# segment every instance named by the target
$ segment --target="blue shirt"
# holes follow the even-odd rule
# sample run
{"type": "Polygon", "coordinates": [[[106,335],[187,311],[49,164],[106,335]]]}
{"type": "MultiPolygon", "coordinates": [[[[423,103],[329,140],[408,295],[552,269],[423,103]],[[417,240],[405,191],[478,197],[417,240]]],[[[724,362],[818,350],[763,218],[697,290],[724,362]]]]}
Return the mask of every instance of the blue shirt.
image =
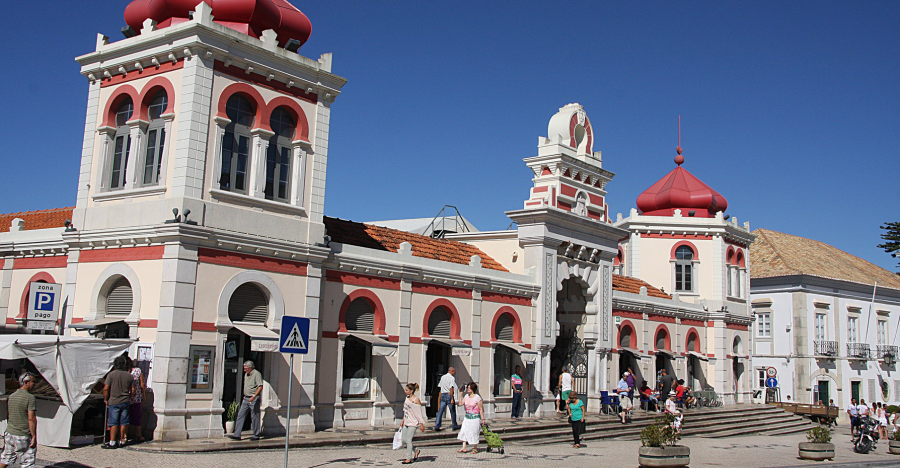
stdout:
{"type": "Polygon", "coordinates": [[[617,386],[618,393],[621,395],[623,394],[627,394],[629,386],[628,385],[624,379],[620,379],[617,386]]]}

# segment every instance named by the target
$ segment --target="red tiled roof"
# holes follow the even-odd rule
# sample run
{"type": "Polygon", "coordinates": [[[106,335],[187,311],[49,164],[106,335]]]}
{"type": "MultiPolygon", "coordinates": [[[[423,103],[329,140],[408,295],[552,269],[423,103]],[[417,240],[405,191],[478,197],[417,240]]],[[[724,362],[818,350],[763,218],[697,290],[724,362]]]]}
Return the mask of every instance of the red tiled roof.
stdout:
{"type": "Polygon", "coordinates": [[[469,265],[471,256],[478,255],[481,259],[483,268],[500,271],[508,271],[495,260],[476,247],[471,245],[455,241],[443,239],[436,239],[426,236],[378,226],[328,217],[326,216],[324,220],[328,236],[335,242],[384,251],[397,252],[401,242],[409,242],[412,246],[412,252],[413,256],[460,264],[469,265]]]}
{"type": "Polygon", "coordinates": [[[751,271],[751,279],[758,278],[798,275],[802,274],[872,285],[876,281],[879,288],[886,287],[900,289],[900,276],[862,259],[823,242],[766,229],[758,229],[752,232],[757,237],[750,249],[751,271]]]}
{"type": "Polygon", "coordinates": [[[63,227],[66,219],[71,219],[74,207],[67,207],[65,208],[59,208],[35,211],[12,213],[0,215],[0,232],[9,232],[12,221],[16,218],[20,218],[24,220],[24,230],[32,230],[63,227]]]}
{"type": "Polygon", "coordinates": [[[613,274],[613,290],[614,290],[636,294],[640,294],[640,288],[643,286],[647,288],[647,296],[667,299],[671,299],[671,296],[640,279],[621,275],[613,274]]]}

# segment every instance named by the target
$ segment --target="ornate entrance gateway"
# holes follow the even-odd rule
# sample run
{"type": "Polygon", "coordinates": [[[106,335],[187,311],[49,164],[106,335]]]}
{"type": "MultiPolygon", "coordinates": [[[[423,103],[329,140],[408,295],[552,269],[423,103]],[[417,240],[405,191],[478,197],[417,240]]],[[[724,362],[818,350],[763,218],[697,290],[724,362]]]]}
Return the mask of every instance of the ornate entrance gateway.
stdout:
{"type": "MultiPolygon", "coordinates": [[[[573,377],[573,390],[577,392],[580,398],[587,404],[587,399],[589,372],[588,353],[582,335],[586,320],[585,308],[586,302],[584,295],[585,285],[577,279],[572,278],[563,281],[563,286],[557,295],[557,319],[560,329],[551,358],[551,364],[558,374],[565,367],[573,377]]],[[[555,380],[552,385],[558,385],[555,380]]]]}
{"type": "Polygon", "coordinates": [[[588,354],[583,340],[574,335],[568,338],[568,347],[566,350],[566,362],[565,366],[569,371],[573,378],[573,389],[581,396],[583,401],[587,402],[588,380],[588,354]]]}

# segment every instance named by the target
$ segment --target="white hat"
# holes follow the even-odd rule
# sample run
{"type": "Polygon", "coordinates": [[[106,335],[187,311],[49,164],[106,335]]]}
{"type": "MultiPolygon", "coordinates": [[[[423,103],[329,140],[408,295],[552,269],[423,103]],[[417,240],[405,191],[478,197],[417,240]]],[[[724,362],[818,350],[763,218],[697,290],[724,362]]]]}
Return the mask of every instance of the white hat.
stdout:
{"type": "Polygon", "coordinates": [[[669,394],[670,398],[672,396],[677,396],[676,392],[674,391],[670,391],[669,394]]]}

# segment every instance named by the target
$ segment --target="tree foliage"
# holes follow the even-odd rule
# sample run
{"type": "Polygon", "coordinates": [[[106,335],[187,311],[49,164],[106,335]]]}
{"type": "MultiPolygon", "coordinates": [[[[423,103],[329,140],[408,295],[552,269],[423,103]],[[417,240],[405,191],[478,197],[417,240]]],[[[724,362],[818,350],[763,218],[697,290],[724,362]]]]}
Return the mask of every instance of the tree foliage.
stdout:
{"type": "MultiPolygon", "coordinates": [[[[884,249],[886,253],[890,254],[896,258],[900,258],[900,222],[889,222],[881,226],[886,232],[882,233],[881,238],[886,242],[876,247],[884,249]]],[[[900,263],[898,263],[898,267],[900,267],[900,263]]]]}

